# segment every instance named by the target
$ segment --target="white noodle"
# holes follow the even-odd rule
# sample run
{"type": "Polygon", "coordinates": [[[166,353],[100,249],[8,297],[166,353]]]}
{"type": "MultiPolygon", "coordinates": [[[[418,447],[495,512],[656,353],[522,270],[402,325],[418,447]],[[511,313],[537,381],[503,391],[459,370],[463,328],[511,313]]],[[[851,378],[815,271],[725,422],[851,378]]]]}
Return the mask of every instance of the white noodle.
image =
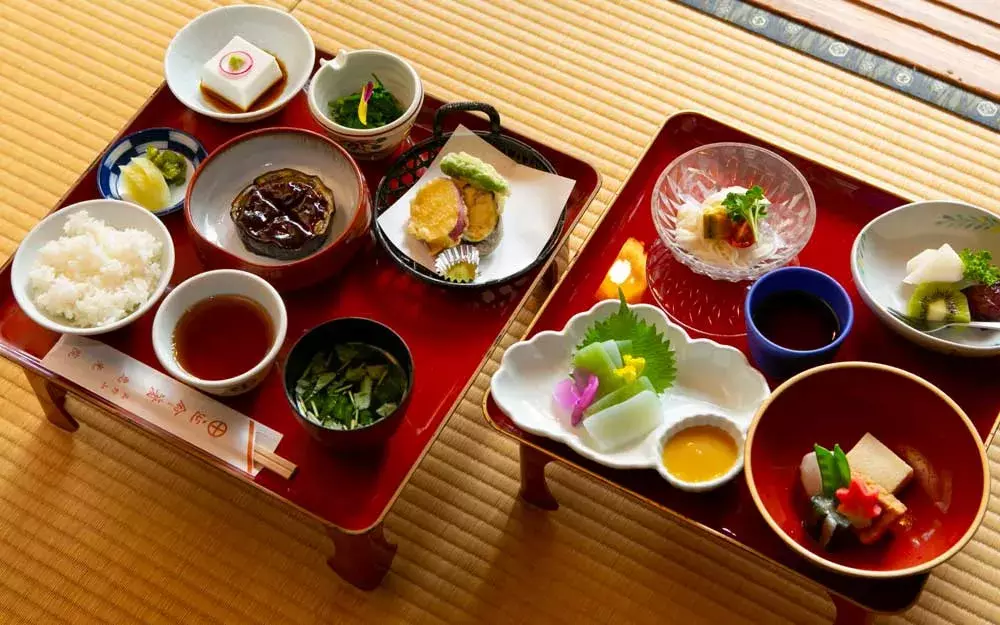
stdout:
{"type": "Polygon", "coordinates": [[[722,200],[730,193],[744,194],[748,189],[741,187],[728,187],[711,195],[700,205],[688,199],[678,210],[675,237],[678,244],[689,253],[707,263],[718,266],[742,268],[750,267],[762,259],[772,255],[779,246],[780,241],[765,220],[758,225],[758,240],[753,246],[746,248],[736,248],[724,240],[704,238],[702,216],[705,209],[722,200]]]}

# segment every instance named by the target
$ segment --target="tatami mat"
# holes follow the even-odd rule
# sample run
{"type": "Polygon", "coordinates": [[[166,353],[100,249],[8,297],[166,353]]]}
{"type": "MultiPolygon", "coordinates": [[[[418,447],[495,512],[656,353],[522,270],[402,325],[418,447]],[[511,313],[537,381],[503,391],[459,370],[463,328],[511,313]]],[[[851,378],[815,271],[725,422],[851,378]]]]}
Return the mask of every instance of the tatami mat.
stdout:
{"type": "MultiPolygon", "coordinates": [[[[0,623],[430,623],[828,623],[833,608],[821,592],[673,524],[661,515],[559,468],[551,470],[553,489],[564,506],[552,515],[518,504],[516,446],[491,431],[479,413],[485,375],[461,406],[387,518],[387,531],[401,546],[383,587],[367,595],[341,582],[323,563],[331,548],[318,525],[96,413],[76,405],[84,424],[72,437],[47,425],[18,369],[0,364],[0,623]]],[[[1000,145],[989,131],[670,2],[424,0],[420,2],[287,0],[271,4],[293,9],[323,48],[383,46],[414,61],[429,90],[446,99],[486,100],[497,105],[508,125],[592,161],[602,170],[605,186],[571,242],[577,248],[667,115],[680,107],[708,110],[788,147],[914,197],[949,196],[1000,208],[1000,145]]],[[[205,0],[57,1],[0,0],[0,254],[7,256],[161,80],[161,52],[177,28],[214,3],[205,0]]],[[[919,623],[1000,623],[1000,497],[995,497],[984,525],[968,548],[934,574],[917,608],[891,621],[919,623]]],[[[994,475],[1000,478],[1000,447],[989,450],[994,475]]],[[[512,332],[521,333],[532,314],[524,310],[512,332]]]]}

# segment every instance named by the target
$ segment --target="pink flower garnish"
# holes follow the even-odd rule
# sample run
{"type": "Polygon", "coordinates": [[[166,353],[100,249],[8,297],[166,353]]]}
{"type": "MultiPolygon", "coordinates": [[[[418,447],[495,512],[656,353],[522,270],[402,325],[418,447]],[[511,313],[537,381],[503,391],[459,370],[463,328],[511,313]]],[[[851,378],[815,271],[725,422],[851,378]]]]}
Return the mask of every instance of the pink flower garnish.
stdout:
{"type": "Polygon", "coordinates": [[[597,377],[585,371],[577,370],[571,377],[561,381],[556,385],[554,396],[557,402],[563,409],[571,411],[571,425],[578,426],[582,420],[584,411],[593,403],[598,389],[599,381],[597,377]]]}

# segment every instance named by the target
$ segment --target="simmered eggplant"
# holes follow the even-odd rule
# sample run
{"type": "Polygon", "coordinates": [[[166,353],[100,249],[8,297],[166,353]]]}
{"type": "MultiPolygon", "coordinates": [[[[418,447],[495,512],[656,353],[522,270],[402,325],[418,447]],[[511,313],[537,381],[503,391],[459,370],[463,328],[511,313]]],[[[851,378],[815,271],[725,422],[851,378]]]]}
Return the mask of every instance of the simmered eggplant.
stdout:
{"type": "Polygon", "coordinates": [[[230,213],[242,241],[249,250],[257,254],[283,260],[299,259],[319,250],[327,239],[336,208],[332,191],[319,178],[294,169],[285,168],[259,175],[233,199],[230,213]]]}

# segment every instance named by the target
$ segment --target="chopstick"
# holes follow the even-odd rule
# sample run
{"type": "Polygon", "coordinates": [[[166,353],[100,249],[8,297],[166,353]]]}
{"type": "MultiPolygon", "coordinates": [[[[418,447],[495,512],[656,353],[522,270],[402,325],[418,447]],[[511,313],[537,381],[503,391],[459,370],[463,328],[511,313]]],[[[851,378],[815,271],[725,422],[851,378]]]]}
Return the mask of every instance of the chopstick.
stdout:
{"type": "Polygon", "coordinates": [[[297,469],[297,465],[284,458],[281,457],[272,452],[257,446],[254,446],[254,461],[262,467],[275,473],[285,479],[290,479],[297,469]]]}

